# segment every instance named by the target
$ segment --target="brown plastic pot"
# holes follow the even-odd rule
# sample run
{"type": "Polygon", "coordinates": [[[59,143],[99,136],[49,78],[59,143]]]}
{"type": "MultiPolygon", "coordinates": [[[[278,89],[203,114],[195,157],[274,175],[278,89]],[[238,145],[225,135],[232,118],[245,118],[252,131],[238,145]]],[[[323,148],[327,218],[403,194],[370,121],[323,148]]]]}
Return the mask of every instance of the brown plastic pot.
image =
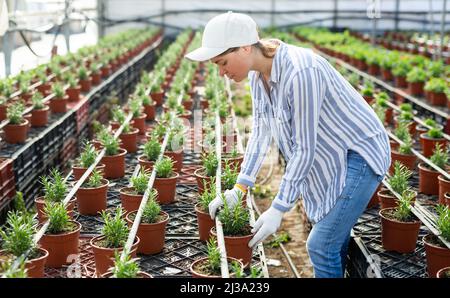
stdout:
{"type": "Polygon", "coordinates": [[[447,205],[450,209],[450,192],[446,192],[444,195],[444,199],[445,205],[447,205]]]}
{"type": "Polygon", "coordinates": [[[377,196],[378,196],[381,208],[381,209],[390,208],[394,208],[398,206],[398,201],[396,197],[387,189],[382,188],[381,190],[377,192],[377,196]]]}
{"type": "Polygon", "coordinates": [[[92,84],[91,85],[91,80],[89,79],[85,79],[87,80],[81,80],[79,81],[81,88],[81,92],[89,92],[91,88],[92,84]]]}
{"type": "Polygon", "coordinates": [[[437,246],[436,242],[441,242],[435,235],[430,234],[423,237],[423,241],[425,248],[427,264],[427,269],[429,277],[433,277],[436,276],[438,271],[443,268],[450,266],[450,249],[446,247],[437,246]]]}
{"type": "MultiPolygon", "coordinates": [[[[124,247],[114,248],[107,248],[99,246],[98,242],[103,240],[106,236],[101,235],[95,237],[90,240],[90,244],[93,250],[97,276],[100,276],[108,271],[109,268],[114,266],[114,262],[115,252],[122,252],[124,247]]],[[[131,248],[131,258],[136,258],[136,254],[138,243],[139,245],[140,240],[138,236],[136,236],[135,240],[131,248]]]]}
{"type": "Polygon", "coordinates": [[[414,171],[417,158],[414,154],[402,154],[396,151],[392,150],[391,153],[391,165],[389,169],[390,176],[391,175],[393,175],[394,171],[394,165],[395,161],[398,161],[409,169],[409,170],[414,171]]]}
{"type": "Polygon", "coordinates": [[[187,111],[188,111],[192,110],[193,104],[194,103],[192,99],[188,100],[184,100],[183,99],[182,104],[187,111]]]}
{"type": "Polygon", "coordinates": [[[67,112],[67,103],[69,98],[66,94],[63,98],[55,98],[51,100],[50,101],[49,106],[52,113],[63,113],[67,112]]]}
{"type": "Polygon", "coordinates": [[[197,217],[198,228],[199,234],[199,239],[202,241],[208,241],[211,236],[210,232],[213,227],[215,226],[215,222],[211,218],[209,213],[201,211],[200,204],[195,204],[195,209],[197,217]]]}
{"type": "Polygon", "coordinates": [[[120,189],[120,196],[122,207],[124,208],[126,212],[130,212],[138,209],[142,200],[143,196],[144,195],[134,194],[133,195],[134,189],[133,187],[125,187],[120,189]]]}
{"type": "Polygon", "coordinates": [[[134,123],[133,126],[134,127],[138,129],[139,129],[139,134],[144,136],[146,128],[145,125],[145,120],[147,116],[145,113],[141,113],[141,114],[139,117],[133,118],[134,123]]]}
{"type": "Polygon", "coordinates": [[[446,106],[449,99],[447,99],[446,94],[442,92],[438,92],[438,93],[430,91],[429,97],[429,101],[432,105],[441,106],[446,106]]]}
{"type": "MultiPolygon", "coordinates": [[[[193,278],[222,278],[222,276],[220,275],[208,275],[201,272],[197,269],[198,266],[202,266],[203,264],[208,262],[208,256],[203,258],[198,259],[192,263],[190,267],[190,271],[192,275],[193,278]]],[[[238,262],[243,272],[244,267],[243,263],[239,260],[231,257],[227,257],[228,265],[229,268],[231,268],[231,263],[234,261],[238,262]]],[[[234,278],[235,274],[236,273],[232,272],[229,276],[234,278]]]]}
{"type": "Polygon", "coordinates": [[[137,151],[137,138],[139,131],[136,127],[132,129],[131,128],[129,133],[121,133],[119,137],[122,142],[122,146],[120,146],[128,152],[133,153],[137,151]]]}
{"type": "Polygon", "coordinates": [[[439,270],[436,275],[437,278],[450,278],[450,265],[449,267],[445,267],[439,270]]]}
{"type": "Polygon", "coordinates": [[[80,98],[81,86],[77,86],[75,87],[69,87],[66,91],[66,93],[69,97],[69,101],[74,102],[80,101],[79,100],[80,98]]]}
{"type": "Polygon", "coordinates": [[[428,158],[432,156],[434,152],[437,143],[438,144],[439,144],[442,149],[445,149],[447,144],[447,140],[444,138],[437,138],[439,139],[434,138],[430,138],[427,134],[428,133],[421,133],[420,138],[422,146],[422,151],[424,156],[428,158]]]}
{"type": "Polygon", "coordinates": [[[409,82],[408,85],[408,91],[411,95],[416,96],[422,96],[424,93],[424,83],[422,82],[409,82]]]}
{"type": "Polygon", "coordinates": [[[381,71],[381,73],[383,80],[388,81],[389,81],[393,80],[393,76],[391,70],[382,68],[381,71]]]}
{"type": "Polygon", "coordinates": [[[24,119],[23,118],[22,124],[7,124],[3,129],[5,134],[4,138],[7,143],[12,144],[23,143],[26,141],[29,124],[28,120],[24,119]]]}
{"type": "Polygon", "coordinates": [[[99,72],[97,73],[92,73],[91,76],[91,80],[93,85],[99,85],[101,82],[101,73],[99,72]]]}
{"type": "Polygon", "coordinates": [[[438,177],[439,191],[439,195],[438,200],[439,204],[445,205],[447,204],[445,196],[445,193],[450,192],[450,180],[447,180],[443,175],[439,175],[438,177]]]}
{"type": "Polygon", "coordinates": [[[406,77],[404,76],[394,76],[394,82],[396,87],[401,88],[406,88],[408,85],[406,79],[406,77]]]}
{"type": "Polygon", "coordinates": [[[83,215],[96,215],[107,208],[107,194],[109,183],[109,181],[105,179],[102,179],[102,185],[94,188],[82,187],[79,188],[76,193],[78,212],[83,215]]]}
{"type": "Polygon", "coordinates": [[[157,201],[161,204],[169,204],[173,202],[174,202],[175,198],[176,190],[176,183],[179,176],[178,172],[174,172],[172,177],[168,178],[156,178],[154,182],[154,187],[157,191],[158,192],[157,201]]]}
{"type": "Polygon", "coordinates": [[[421,223],[419,220],[417,220],[410,222],[401,222],[388,217],[387,214],[396,208],[387,208],[379,211],[379,214],[381,218],[382,240],[382,244],[384,249],[388,251],[395,251],[401,253],[410,253],[415,250],[421,223]]]}
{"type": "Polygon", "coordinates": [[[43,107],[45,108],[39,109],[33,109],[31,113],[31,126],[34,127],[41,127],[47,125],[48,122],[49,108],[48,106],[43,107]]]}
{"type": "Polygon", "coordinates": [[[197,168],[194,172],[194,175],[196,178],[198,189],[199,196],[200,195],[202,195],[204,191],[205,187],[205,185],[210,185],[211,181],[213,177],[209,176],[206,176],[205,169],[206,168],[202,167],[198,169],[197,168]]]}
{"type": "Polygon", "coordinates": [[[79,252],[79,237],[81,228],[81,224],[75,221],[70,221],[76,225],[75,230],[68,232],[60,234],[44,234],[39,242],[42,248],[46,249],[49,253],[46,264],[47,267],[58,268],[64,265],[72,263],[71,256],[77,255],[79,252]]]}
{"type": "Polygon", "coordinates": [[[25,263],[25,267],[27,270],[27,277],[32,278],[42,278],[44,277],[45,267],[49,254],[49,253],[46,249],[42,248],[37,248],[40,252],[40,256],[37,258],[29,260],[25,263]]]}
{"type": "MultiPolygon", "coordinates": [[[[235,258],[242,261],[246,269],[250,265],[252,258],[252,248],[248,248],[248,244],[252,238],[253,238],[254,234],[243,236],[228,236],[224,235],[225,247],[227,252],[227,256],[235,258]]],[[[214,226],[211,230],[212,235],[217,238],[217,234],[214,226]]]]}
{"type": "Polygon", "coordinates": [[[425,194],[430,195],[438,195],[439,193],[439,187],[438,176],[441,174],[438,172],[428,168],[424,163],[419,163],[419,191],[425,194]]]}
{"type": "Polygon", "coordinates": [[[152,171],[154,163],[153,161],[149,161],[144,155],[140,155],[138,158],[139,163],[142,168],[146,171],[152,171]]]}
{"type": "MultiPolygon", "coordinates": [[[[40,224],[44,223],[47,219],[47,217],[44,212],[45,202],[44,196],[40,196],[42,197],[39,197],[34,200],[35,202],[38,218],[38,220],[40,224]]],[[[73,211],[75,206],[76,201],[76,197],[71,199],[66,207],[68,214],[71,219],[73,219],[74,213],[73,211]]]]}
{"type": "MultiPolygon", "coordinates": [[[[138,245],[137,252],[148,255],[160,253],[163,250],[165,242],[165,232],[167,224],[169,220],[169,214],[168,214],[162,210],[160,214],[166,218],[159,222],[150,224],[141,222],[138,227],[137,235],[141,240],[138,245]]],[[[133,224],[134,218],[137,212],[137,210],[129,212],[126,216],[126,219],[130,227],[133,224]]]]}
{"type": "Polygon", "coordinates": [[[150,95],[151,97],[155,102],[157,106],[161,106],[163,102],[164,92],[159,92],[157,93],[151,93],[150,95]]]}
{"type": "Polygon", "coordinates": [[[236,169],[237,169],[238,172],[240,172],[241,166],[244,157],[245,156],[241,155],[237,157],[226,157],[226,154],[225,154],[222,159],[222,165],[224,168],[226,161],[230,166],[231,168],[236,169]]]}
{"type": "Polygon", "coordinates": [[[105,168],[104,172],[105,174],[105,178],[113,178],[111,179],[119,178],[123,177],[125,174],[125,156],[128,152],[124,149],[120,147],[118,155],[109,156],[105,155],[102,159],[102,163],[105,164],[105,168]]]}
{"type": "Polygon", "coordinates": [[[156,105],[154,104],[150,105],[143,105],[144,109],[144,113],[146,114],[146,120],[148,120],[150,121],[155,119],[155,115],[156,105]]]}
{"type": "MultiPolygon", "coordinates": [[[[85,172],[86,172],[87,168],[79,167],[81,166],[74,165],[72,168],[73,172],[74,180],[79,180],[85,172]]],[[[95,167],[95,168],[103,177],[104,175],[105,164],[100,164],[95,167]]],[[[92,175],[92,171],[91,173],[87,179],[92,175]]]]}
{"type": "Polygon", "coordinates": [[[164,155],[170,157],[174,162],[174,169],[176,172],[180,172],[182,170],[183,164],[184,153],[183,150],[178,150],[180,151],[171,152],[173,151],[165,151],[164,155]]]}

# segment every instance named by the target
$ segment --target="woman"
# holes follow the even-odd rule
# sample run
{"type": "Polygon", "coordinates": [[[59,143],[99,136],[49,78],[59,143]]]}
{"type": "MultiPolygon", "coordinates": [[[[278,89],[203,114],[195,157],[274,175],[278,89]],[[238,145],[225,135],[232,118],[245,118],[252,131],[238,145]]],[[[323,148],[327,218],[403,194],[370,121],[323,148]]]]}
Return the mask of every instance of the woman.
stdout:
{"type": "MultiPolygon", "coordinates": [[[[281,182],[278,194],[274,198],[270,208],[259,217],[252,231],[255,235],[248,245],[254,247],[279,228],[283,214],[291,209],[301,194],[303,199],[306,212],[313,226],[307,241],[307,248],[316,277],[343,277],[348,244],[351,230],[372,196],[390,165],[390,149],[386,131],[374,112],[355,89],[323,58],[309,50],[286,44],[278,40],[265,41],[259,40],[256,23],[247,15],[229,12],[215,17],[209,21],[205,28],[202,39],[202,47],[186,55],[189,59],[197,61],[210,61],[217,64],[221,73],[238,82],[249,76],[253,104],[253,122],[252,135],[247,146],[237,183],[233,189],[225,191],[225,198],[230,205],[235,205],[238,196],[254,185],[255,179],[273,137],[287,161],[286,170],[281,182]]],[[[215,217],[216,210],[224,203],[218,196],[209,206],[211,217],[215,217]]]]}

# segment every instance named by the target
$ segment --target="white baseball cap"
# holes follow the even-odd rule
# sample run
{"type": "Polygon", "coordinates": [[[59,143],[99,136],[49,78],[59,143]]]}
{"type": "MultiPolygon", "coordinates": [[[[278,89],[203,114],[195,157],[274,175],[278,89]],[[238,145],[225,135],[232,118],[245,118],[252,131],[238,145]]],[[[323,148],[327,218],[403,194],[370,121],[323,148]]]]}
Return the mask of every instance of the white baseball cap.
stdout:
{"type": "Polygon", "coordinates": [[[196,61],[206,61],[224,52],[230,48],[251,45],[257,43],[259,39],[256,22],[248,15],[229,11],[229,12],[213,17],[206,25],[202,37],[202,46],[199,48],[185,55],[186,58],[196,61]]]}

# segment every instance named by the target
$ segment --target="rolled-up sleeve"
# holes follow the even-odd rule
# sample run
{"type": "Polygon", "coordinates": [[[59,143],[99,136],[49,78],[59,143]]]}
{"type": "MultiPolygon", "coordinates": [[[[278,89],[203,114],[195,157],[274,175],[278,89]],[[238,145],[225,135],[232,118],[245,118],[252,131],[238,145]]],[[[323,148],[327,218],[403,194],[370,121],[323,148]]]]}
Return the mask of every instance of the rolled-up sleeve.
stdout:
{"type": "Polygon", "coordinates": [[[292,208],[299,197],[302,183],[313,165],[316,146],[319,116],[325,94],[326,86],[323,75],[320,70],[314,67],[309,67],[302,70],[295,75],[287,89],[288,102],[291,108],[292,150],[292,154],[287,164],[285,173],[283,176],[278,193],[272,202],[272,206],[277,209],[284,212],[288,211],[292,208]]]}

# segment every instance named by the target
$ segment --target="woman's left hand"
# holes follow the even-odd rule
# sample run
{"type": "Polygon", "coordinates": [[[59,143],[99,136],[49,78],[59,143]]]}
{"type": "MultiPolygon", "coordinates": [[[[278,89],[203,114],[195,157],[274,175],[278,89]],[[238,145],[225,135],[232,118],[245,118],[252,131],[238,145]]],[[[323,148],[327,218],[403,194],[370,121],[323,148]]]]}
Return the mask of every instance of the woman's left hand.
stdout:
{"type": "Polygon", "coordinates": [[[267,210],[259,217],[254,226],[251,232],[256,233],[249,243],[248,247],[252,248],[256,247],[256,246],[270,235],[277,231],[281,223],[282,218],[284,213],[278,210],[271,206],[268,210],[267,210]]]}

